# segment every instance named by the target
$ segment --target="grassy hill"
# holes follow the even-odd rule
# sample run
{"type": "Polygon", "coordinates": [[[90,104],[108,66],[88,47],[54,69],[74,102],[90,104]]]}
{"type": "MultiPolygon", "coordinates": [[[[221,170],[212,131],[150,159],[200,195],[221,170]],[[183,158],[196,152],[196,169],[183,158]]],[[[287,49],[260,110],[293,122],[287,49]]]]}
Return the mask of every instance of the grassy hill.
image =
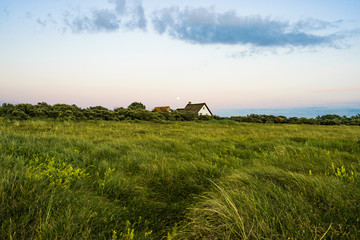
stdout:
{"type": "Polygon", "coordinates": [[[281,125],[237,123],[228,121],[208,122],[171,122],[167,123],[94,121],[74,122],[44,121],[3,121],[0,126],[0,239],[254,239],[357,239],[360,233],[360,128],[356,126],[281,125]]]}

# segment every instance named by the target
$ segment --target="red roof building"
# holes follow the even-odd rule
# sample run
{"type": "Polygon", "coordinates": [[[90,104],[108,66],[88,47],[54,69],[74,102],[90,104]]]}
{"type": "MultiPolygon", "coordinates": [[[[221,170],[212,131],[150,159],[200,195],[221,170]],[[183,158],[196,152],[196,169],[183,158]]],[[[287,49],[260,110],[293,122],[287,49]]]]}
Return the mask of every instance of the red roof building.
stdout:
{"type": "Polygon", "coordinates": [[[152,110],[155,111],[162,112],[166,111],[170,112],[171,110],[172,109],[168,106],[159,106],[161,107],[156,107],[152,110]]]}

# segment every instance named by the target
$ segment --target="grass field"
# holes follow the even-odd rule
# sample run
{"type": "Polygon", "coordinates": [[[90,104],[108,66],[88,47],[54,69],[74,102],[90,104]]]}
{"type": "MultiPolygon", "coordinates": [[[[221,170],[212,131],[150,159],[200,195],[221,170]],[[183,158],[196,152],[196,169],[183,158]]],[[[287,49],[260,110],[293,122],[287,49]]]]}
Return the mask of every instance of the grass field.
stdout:
{"type": "Polygon", "coordinates": [[[48,121],[4,121],[0,122],[0,239],[360,239],[360,127],[341,126],[247,124],[228,121],[152,123],[148,122],[120,122],[102,121],[70,122],[48,121]]]}

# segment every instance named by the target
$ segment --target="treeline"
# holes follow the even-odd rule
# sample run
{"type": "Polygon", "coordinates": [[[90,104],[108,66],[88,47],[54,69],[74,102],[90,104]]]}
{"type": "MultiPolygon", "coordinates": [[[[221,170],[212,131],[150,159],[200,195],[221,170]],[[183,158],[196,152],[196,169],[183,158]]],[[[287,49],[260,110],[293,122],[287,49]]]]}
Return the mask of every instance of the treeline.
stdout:
{"type": "Polygon", "coordinates": [[[302,118],[268,115],[263,115],[251,114],[247,116],[228,117],[210,116],[199,116],[195,113],[187,111],[174,111],[168,112],[148,111],[142,103],[136,102],[132,103],[126,108],[121,107],[110,110],[104,107],[100,106],[85,108],[81,108],[75,105],[59,104],[51,105],[43,102],[35,105],[29,104],[14,104],[3,103],[0,107],[0,117],[11,120],[46,119],[51,119],[71,121],[92,120],[104,120],[121,121],[125,120],[162,121],[185,121],[208,120],[229,120],[239,122],[259,123],[308,124],[331,125],[356,125],[360,126],[360,114],[350,117],[342,116],[331,114],[316,117],[316,118],[302,118]]]}
{"type": "Polygon", "coordinates": [[[191,121],[199,119],[210,119],[208,116],[198,116],[192,112],[180,111],[166,112],[148,111],[142,103],[135,102],[131,104],[126,108],[115,108],[114,110],[110,110],[104,107],[100,106],[85,108],[81,108],[75,105],[60,104],[50,105],[43,102],[35,105],[29,104],[18,104],[16,105],[5,103],[0,107],[0,117],[12,120],[44,119],[70,120],[70,121],[93,120],[111,120],[115,121],[130,120],[159,121],[167,120],[172,121],[191,121]]]}

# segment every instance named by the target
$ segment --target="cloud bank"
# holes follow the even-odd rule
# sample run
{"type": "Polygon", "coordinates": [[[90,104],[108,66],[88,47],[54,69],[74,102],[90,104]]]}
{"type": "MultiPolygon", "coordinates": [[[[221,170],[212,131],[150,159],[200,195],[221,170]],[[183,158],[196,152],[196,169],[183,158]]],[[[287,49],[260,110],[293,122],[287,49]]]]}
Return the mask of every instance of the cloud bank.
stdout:
{"type": "Polygon", "coordinates": [[[248,44],[259,47],[302,47],[326,45],[331,46],[338,40],[344,37],[336,33],[324,34],[317,34],[310,32],[316,30],[326,30],[332,27],[336,27],[336,23],[329,22],[312,19],[305,21],[301,21],[291,24],[285,21],[274,20],[269,17],[251,16],[238,16],[235,11],[230,11],[223,13],[217,13],[211,8],[186,8],[181,10],[177,7],[170,7],[154,12],[151,20],[156,32],[160,34],[166,34],[176,39],[195,44],[205,44],[246,45],[248,44]]]}
{"type": "Polygon", "coordinates": [[[138,29],[145,31],[147,27],[147,21],[145,17],[144,9],[140,0],[113,0],[108,2],[113,6],[109,9],[108,8],[93,10],[90,15],[74,15],[67,12],[64,16],[64,20],[66,27],[70,29],[73,33],[86,32],[114,32],[123,29],[131,30],[138,29]]]}
{"type": "MultiPolygon", "coordinates": [[[[84,14],[79,11],[66,12],[63,17],[64,24],[61,29],[64,32],[69,30],[74,33],[116,32],[120,30],[138,30],[147,31],[149,21],[152,28],[157,34],[170,36],[172,38],[193,44],[206,45],[229,45],[246,46],[247,51],[235,52],[231,57],[242,57],[265,52],[273,53],[279,49],[286,49],[291,51],[301,48],[329,47],[336,48],[342,47],[342,40],[360,33],[348,31],[339,32],[343,20],[332,22],[311,18],[304,20],[292,22],[254,15],[248,16],[239,16],[234,10],[221,13],[216,12],[214,8],[180,8],[175,6],[154,11],[147,18],[141,0],[108,0],[109,8],[94,9],[84,14]]],[[[50,15],[45,19],[37,18],[37,24],[45,27],[51,23],[56,24],[50,15]]]]}

